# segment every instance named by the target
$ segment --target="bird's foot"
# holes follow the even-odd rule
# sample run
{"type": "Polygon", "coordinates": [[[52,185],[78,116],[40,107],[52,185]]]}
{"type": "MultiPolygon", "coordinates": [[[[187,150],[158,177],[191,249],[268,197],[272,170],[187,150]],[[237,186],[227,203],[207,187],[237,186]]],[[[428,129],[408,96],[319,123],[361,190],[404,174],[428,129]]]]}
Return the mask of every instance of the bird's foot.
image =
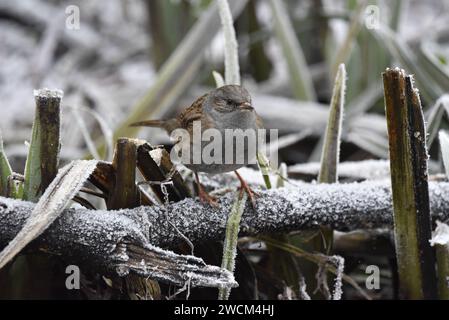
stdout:
{"type": "Polygon", "coordinates": [[[201,202],[204,203],[208,204],[213,207],[218,207],[218,205],[217,198],[211,195],[207,192],[204,189],[204,188],[200,182],[199,177],[197,172],[194,172],[195,177],[198,190],[198,195],[200,199],[201,202]]]}
{"type": "Polygon", "coordinates": [[[244,191],[246,192],[250,200],[251,204],[254,210],[256,207],[256,203],[255,199],[259,196],[258,193],[251,189],[251,188],[246,182],[240,175],[236,170],[235,172],[236,174],[239,180],[240,180],[241,186],[239,187],[240,191],[240,197],[244,191]]]}

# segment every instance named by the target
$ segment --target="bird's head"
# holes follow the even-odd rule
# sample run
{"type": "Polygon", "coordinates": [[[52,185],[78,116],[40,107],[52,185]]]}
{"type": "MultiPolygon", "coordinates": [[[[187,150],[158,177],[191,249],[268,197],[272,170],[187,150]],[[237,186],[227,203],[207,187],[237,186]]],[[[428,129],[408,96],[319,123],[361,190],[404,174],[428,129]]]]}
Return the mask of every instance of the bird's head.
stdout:
{"type": "Polygon", "coordinates": [[[256,114],[251,102],[251,97],[248,91],[240,85],[225,85],[214,90],[209,93],[206,102],[204,111],[216,122],[216,126],[224,128],[244,128],[253,127],[253,124],[256,118],[256,114]]]}
{"type": "Polygon", "coordinates": [[[210,92],[208,96],[206,105],[207,111],[214,113],[219,113],[223,114],[232,113],[253,112],[254,109],[251,103],[251,97],[246,89],[239,85],[225,85],[210,92]]]}

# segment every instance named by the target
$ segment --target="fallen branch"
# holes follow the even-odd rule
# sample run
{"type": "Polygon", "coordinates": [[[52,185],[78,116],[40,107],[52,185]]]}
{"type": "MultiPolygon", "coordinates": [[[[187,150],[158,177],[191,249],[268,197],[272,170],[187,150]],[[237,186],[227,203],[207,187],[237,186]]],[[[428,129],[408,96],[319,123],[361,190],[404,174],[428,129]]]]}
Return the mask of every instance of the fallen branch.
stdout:
{"type": "MultiPolygon", "coordinates": [[[[227,215],[232,205],[232,195],[228,194],[221,198],[219,208],[210,208],[193,199],[188,199],[166,206],[142,207],[112,211],[77,209],[68,209],[38,238],[34,242],[37,246],[53,253],[62,255],[68,259],[114,269],[119,265],[126,266],[124,258],[119,255],[118,244],[131,244],[144,248],[150,244],[163,247],[171,247],[183,240],[180,235],[166,220],[166,213],[171,223],[193,242],[213,240],[223,240],[227,215]]],[[[294,186],[259,192],[256,212],[247,206],[243,214],[241,224],[241,232],[248,235],[261,233],[278,232],[311,228],[321,225],[326,225],[338,230],[368,229],[392,226],[391,190],[389,180],[381,181],[344,184],[328,184],[318,185],[296,182],[294,186]]],[[[5,245],[18,233],[33,209],[34,204],[26,202],[0,197],[0,244],[5,245]]],[[[432,218],[444,221],[449,217],[449,182],[429,182],[429,190],[432,218]]]]}
{"type": "MultiPolygon", "coordinates": [[[[202,259],[188,255],[179,255],[167,250],[163,250],[149,243],[149,232],[152,228],[144,209],[137,213],[132,210],[112,211],[98,211],[79,209],[67,209],[44,234],[31,243],[33,249],[37,248],[42,251],[63,256],[66,262],[92,268],[103,273],[114,272],[121,276],[125,276],[130,272],[164,282],[182,286],[188,281],[191,286],[212,287],[233,287],[237,285],[232,274],[226,270],[216,266],[206,265],[202,259]]],[[[19,231],[25,223],[34,208],[35,204],[28,202],[0,197],[0,248],[7,244],[19,231]]]]}

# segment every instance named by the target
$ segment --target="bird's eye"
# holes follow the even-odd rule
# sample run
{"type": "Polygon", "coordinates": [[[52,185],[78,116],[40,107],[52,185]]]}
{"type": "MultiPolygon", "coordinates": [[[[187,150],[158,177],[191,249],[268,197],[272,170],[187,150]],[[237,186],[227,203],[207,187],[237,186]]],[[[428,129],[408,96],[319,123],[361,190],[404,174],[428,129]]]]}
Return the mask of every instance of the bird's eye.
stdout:
{"type": "Polygon", "coordinates": [[[228,105],[233,105],[234,104],[233,100],[229,99],[227,99],[226,102],[228,105]]]}

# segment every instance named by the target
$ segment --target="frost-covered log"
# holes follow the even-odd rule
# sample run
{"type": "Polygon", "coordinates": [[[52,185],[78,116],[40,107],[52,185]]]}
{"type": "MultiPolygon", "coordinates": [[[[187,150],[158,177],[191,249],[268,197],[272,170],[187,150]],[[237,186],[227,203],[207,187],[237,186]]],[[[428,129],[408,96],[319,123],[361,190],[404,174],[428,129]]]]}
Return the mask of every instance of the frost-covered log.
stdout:
{"type": "MultiPolygon", "coordinates": [[[[188,199],[165,206],[140,207],[133,209],[110,211],[79,209],[67,209],[34,243],[44,248],[48,251],[64,255],[65,257],[106,266],[117,263],[117,257],[112,256],[118,252],[117,243],[130,243],[142,246],[150,244],[163,247],[171,247],[183,240],[179,231],[193,242],[199,242],[223,239],[227,215],[232,205],[232,194],[221,196],[219,208],[212,208],[201,204],[198,200],[188,199]]],[[[310,228],[320,225],[327,225],[337,230],[369,229],[383,227],[392,227],[392,216],[390,182],[387,180],[383,181],[343,184],[322,184],[318,185],[296,182],[288,187],[259,192],[256,211],[247,205],[242,217],[241,226],[242,234],[252,235],[267,232],[282,232],[310,228]]],[[[0,244],[4,245],[16,235],[33,209],[34,204],[0,197],[0,244]]],[[[449,182],[429,182],[431,211],[433,217],[443,221],[449,217],[449,182]]]]}
{"type": "MultiPolygon", "coordinates": [[[[181,286],[187,283],[192,286],[209,287],[233,287],[237,286],[232,273],[217,266],[208,265],[200,258],[189,255],[180,255],[153,245],[149,241],[151,229],[151,224],[144,211],[135,212],[131,210],[117,211],[91,211],[70,209],[65,211],[44,234],[31,243],[29,249],[33,250],[37,249],[64,257],[66,262],[75,264],[104,273],[112,272],[124,277],[131,272],[144,277],[149,277],[156,280],[181,286]]],[[[36,204],[28,202],[0,197],[0,249],[8,243],[19,231],[25,223],[36,204]]]]}

